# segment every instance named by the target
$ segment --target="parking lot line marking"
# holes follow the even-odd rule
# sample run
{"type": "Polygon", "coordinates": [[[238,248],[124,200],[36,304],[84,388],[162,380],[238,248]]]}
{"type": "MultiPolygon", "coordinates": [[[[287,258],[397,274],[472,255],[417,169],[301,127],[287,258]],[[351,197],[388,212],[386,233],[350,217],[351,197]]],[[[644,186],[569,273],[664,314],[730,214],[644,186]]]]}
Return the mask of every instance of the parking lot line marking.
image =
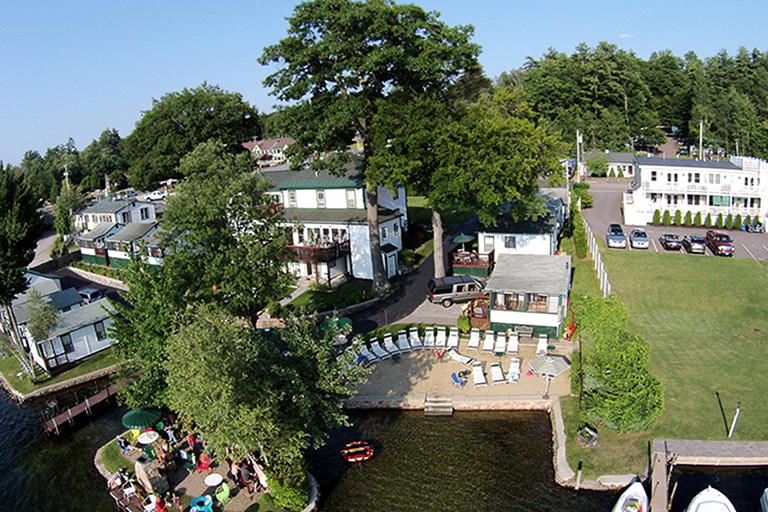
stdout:
{"type": "Polygon", "coordinates": [[[754,255],[748,248],[746,245],[742,244],[742,246],[747,252],[754,260],[758,260],[757,259],[754,255]]]}
{"type": "Polygon", "coordinates": [[[656,245],[654,239],[651,239],[651,243],[653,246],[654,252],[658,252],[658,248],[657,250],[656,245]]]}
{"type": "Polygon", "coordinates": [[[764,245],[762,245],[763,249],[767,250],[765,251],[768,252],[768,247],[767,247],[764,245]]]}

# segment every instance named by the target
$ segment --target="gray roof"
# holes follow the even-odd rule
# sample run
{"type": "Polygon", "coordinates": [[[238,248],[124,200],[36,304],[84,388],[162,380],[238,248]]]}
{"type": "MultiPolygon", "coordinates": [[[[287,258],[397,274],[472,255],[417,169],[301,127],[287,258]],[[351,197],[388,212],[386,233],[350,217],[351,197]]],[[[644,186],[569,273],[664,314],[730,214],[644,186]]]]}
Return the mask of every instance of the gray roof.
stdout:
{"type": "Polygon", "coordinates": [[[115,312],[112,307],[106,299],[101,299],[64,313],[62,313],[59,323],[49,337],[54,338],[69,333],[86,326],[91,325],[109,318],[109,312],[115,312]]]}
{"type": "Polygon", "coordinates": [[[14,301],[14,303],[21,303],[27,301],[32,288],[38,291],[41,295],[45,296],[57,292],[61,290],[60,277],[55,275],[45,274],[30,270],[25,271],[25,275],[29,288],[23,293],[18,295],[14,301]],[[34,286],[32,283],[33,279],[35,281],[34,286]]]}
{"type": "Polygon", "coordinates": [[[116,232],[108,236],[106,240],[109,242],[131,242],[143,238],[146,234],[154,229],[158,225],[155,223],[133,223],[124,226],[116,232]]]}
{"type": "MultiPolygon", "coordinates": [[[[80,303],[82,299],[75,288],[68,288],[42,297],[43,303],[52,303],[57,310],[60,310],[80,303]]],[[[29,300],[14,305],[14,313],[19,324],[28,323],[31,313],[29,306],[29,300]]]]}
{"type": "Polygon", "coordinates": [[[571,261],[570,256],[537,255],[499,254],[493,273],[486,284],[486,290],[498,292],[539,293],[550,295],[567,295],[571,276],[571,261]]]}
{"type": "Polygon", "coordinates": [[[123,209],[128,205],[133,206],[137,204],[152,204],[134,200],[129,200],[127,204],[125,200],[105,199],[77,213],[80,215],[91,214],[113,214],[118,212],[123,209]]]}
{"type": "Polygon", "coordinates": [[[516,221],[511,218],[508,213],[500,214],[497,218],[497,224],[494,226],[481,225],[479,232],[521,234],[554,234],[557,227],[558,217],[566,201],[566,188],[540,188],[537,195],[544,200],[543,204],[546,210],[544,214],[535,219],[525,219],[516,221]]]}
{"type": "Polygon", "coordinates": [[[608,162],[611,163],[634,164],[635,154],[631,152],[607,152],[593,151],[591,152],[586,152],[585,159],[588,160],[595,158],[603,157],[607,158],[608,162]]]}
{"type": "Polygon", "coordinates": [[[82,240],[88,240],[93,241],[108,235],[120,226],[119,224],[109,223],[99,223],[91,230],[80,235],[79,238],[82,240]]]}
{"type": "Polygon", "coordinates": [[[729,161],[707,161],[687,159],[671,159],[657,158],[638,156],[636,159],[639,166],[664,166],[669,167],[692,168],[722,169],[729,170],[742,170],[740,167],[729,161]]]}
{"type": "Polygon", "coordinates": [[[352,188],[359,188],[364,186],[364,176],[358,169],[359,158],[352,155],[352,161],[346,164],[344,174],[338,177],[327,170],[312,170],[308,168],[303,168],[299,170],[291,170],[288,164],[284,164],[260,170],[262,175],[270,180],[274,186],[272,190],[309,189],[352,188]]]}
{"type": "MultiPolygon", "coordinates": [[[[286,221],[312,222],[338,224],[367,224],[367,213],[366,209],[312,209],[286,208],[281,211],[286,221]]],[[[401,212],[379,207],[379,222],[385,222],[398,217],[403,216],[401,212]]]]}

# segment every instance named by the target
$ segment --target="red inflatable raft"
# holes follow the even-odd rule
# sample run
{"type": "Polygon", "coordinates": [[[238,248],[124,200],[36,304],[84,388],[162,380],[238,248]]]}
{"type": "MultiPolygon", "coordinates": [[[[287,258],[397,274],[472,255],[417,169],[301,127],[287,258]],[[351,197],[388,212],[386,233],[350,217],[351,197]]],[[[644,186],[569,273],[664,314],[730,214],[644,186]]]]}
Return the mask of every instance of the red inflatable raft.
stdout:
{"type": "Polygon", "coordinates": [[[361,462],[370,459],[374,454],[374,449],[370,444],[364,441],[356,441],[347,444],[341,451],[341,454],[344,460],[348,462],[361,462]]]}

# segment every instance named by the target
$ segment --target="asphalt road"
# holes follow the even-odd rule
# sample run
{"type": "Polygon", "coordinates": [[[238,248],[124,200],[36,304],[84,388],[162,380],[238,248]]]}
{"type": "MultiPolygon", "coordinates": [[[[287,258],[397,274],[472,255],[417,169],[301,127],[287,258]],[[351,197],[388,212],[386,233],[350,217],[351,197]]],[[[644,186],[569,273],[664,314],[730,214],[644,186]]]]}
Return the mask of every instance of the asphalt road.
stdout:
{"type": "MultiPolygon", "coordinates": [[[[603,240],[609,224],[614,223],[622,224],[627,237],[634,227],[623,225],[622,202],[622,193],[627,190],[629,180],[614,180],[594,179],[589,181],[590,185],[590,191],[593,197],[593,207],[582,211],[583,216],[591,228],[595,236],[603,240]]],[[[768,234],[757,234],[732,230],[727,232],[734,241],[735,250],[735,257],[740,258],[768,261],[768,234]]],[[[651,242],[648,251],[661,252],[666,252],[659,243],[659,237],[665,233],[675,233],[682,239],[685,235],[692,234],[704,235],[707,229],[703,227],[666,226],[644,226],[651,242]]],[[[707,249],[706,256],[712,256],[711,252],[707,249]]]]}

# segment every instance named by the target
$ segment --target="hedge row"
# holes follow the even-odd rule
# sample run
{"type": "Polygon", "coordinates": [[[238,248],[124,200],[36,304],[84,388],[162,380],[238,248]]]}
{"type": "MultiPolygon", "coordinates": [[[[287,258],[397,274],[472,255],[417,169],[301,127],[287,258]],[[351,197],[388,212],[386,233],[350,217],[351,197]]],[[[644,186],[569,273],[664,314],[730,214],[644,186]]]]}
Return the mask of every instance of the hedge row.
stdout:
{"type": "Polygon", "coordinates": [[[694,215],[689,211],[684,214],[679,210],[675,211],[674,214],[668,210],[662,211],[657,209],[654,213],[651,225],[676,226],[691,226],[724,229],[740,229],[744,226],[755,225],[759,223],[759,216],[753,218],[748,215],[745,219],[739,214],[735,215],[729,214],[726,217],[719,213],[715,218],[710,213],[703,217],[700,211],[694,215]]]}

